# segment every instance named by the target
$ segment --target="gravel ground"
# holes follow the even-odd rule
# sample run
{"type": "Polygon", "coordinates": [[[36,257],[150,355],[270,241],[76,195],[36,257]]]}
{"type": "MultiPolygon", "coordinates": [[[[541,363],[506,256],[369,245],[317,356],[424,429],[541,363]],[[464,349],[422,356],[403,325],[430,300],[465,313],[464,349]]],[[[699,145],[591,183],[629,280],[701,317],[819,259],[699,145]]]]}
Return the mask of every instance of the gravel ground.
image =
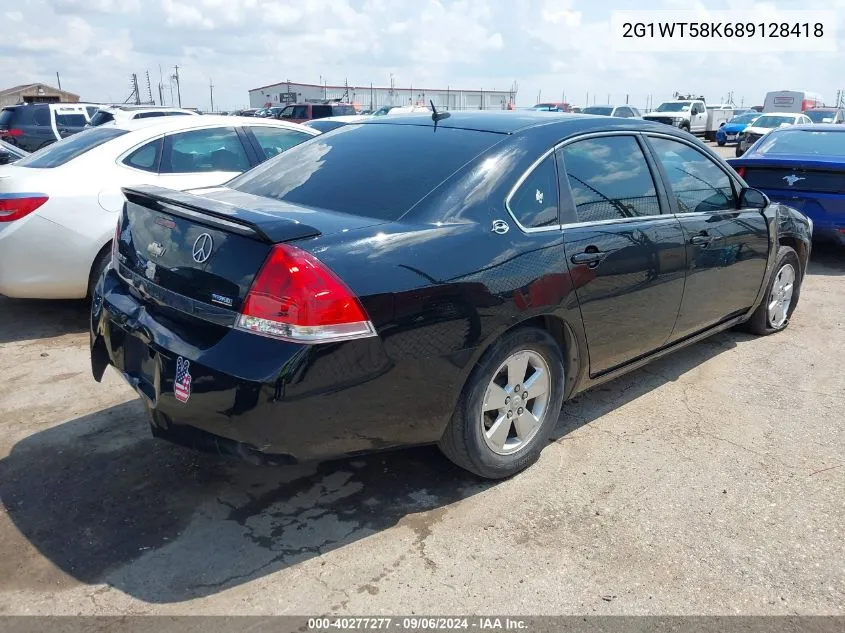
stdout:
{"type": "Polygon", "coordinates": [[[761,339],[729,331],[579,397],[564,408],[556,435],[534,468],[500,484],[482,483],[452,466],[431,447],[353,460],[291,468],[256,467],[195,453],[151,438],[135,394],[110,370],[100,386],[89,375],[86,305],[75,303],[0,300],[0,614],[307,614],[311,613],[676,614],[845,614],[845,429],[843,425],[845,350],[845,252],[817,249],[792,323],[785,332],[761,339]]]}

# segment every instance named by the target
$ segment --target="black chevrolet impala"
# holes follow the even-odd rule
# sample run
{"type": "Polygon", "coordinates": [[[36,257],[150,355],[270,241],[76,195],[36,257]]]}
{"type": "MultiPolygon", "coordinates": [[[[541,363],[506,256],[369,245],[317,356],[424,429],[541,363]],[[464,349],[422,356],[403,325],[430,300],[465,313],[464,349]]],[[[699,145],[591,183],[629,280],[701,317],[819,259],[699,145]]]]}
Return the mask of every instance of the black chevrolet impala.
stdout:
{"type": "Polygon", "coordinates": [[[137,391],[149,410],[154,436],[270,463],[288,463],[436,442],[452,461],[479,475],[493,479],[510,475],[532,464],[549,438],[564,402],[575,394],[712,334],[740,324],[761,335],[784,329],[797,303],[809,255],[812,226],[804,216],[751,188],[721,159],[688,134],[641,120],[538,113],[434,113],[430,116],[384,117],[317,136],[218,188],[182,193],[154,187],[129,187],[114,242],[112,266],[100,280],[92,306],[91,357],[97,380],[111,363],[137,391]]]}

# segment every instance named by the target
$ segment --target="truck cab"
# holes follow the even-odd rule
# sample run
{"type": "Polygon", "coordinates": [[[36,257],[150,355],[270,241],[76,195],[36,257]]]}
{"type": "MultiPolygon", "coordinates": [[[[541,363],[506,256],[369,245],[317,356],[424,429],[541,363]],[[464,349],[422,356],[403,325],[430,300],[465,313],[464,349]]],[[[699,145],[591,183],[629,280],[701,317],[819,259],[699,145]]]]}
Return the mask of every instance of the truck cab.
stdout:
{"type": "Polygon", "coordinates": [[[706,105],[703,99],[684,99],[663,102],[653,111],[643,116],[644,119],[674,126],[691,133],[704,135],[707,130],[707,121],[708,117],[706,105]]]}

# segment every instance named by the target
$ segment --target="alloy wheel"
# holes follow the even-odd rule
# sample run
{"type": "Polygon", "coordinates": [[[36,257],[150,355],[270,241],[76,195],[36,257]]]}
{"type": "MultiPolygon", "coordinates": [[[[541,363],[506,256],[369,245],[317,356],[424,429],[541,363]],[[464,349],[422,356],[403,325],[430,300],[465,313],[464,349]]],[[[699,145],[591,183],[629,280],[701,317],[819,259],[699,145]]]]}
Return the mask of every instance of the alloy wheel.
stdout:
{"type": "Polygon", "coordinates": [[[551,375],[548,365],[540,354],[532,350],[521,350],[508,357],[498,368],[487,387],[483,400],[481,418],[482,432],[487,445],[495,454],[510,455],[526,446],[542,426],[548,411],[548,404],[551,388],[551,375]]]}

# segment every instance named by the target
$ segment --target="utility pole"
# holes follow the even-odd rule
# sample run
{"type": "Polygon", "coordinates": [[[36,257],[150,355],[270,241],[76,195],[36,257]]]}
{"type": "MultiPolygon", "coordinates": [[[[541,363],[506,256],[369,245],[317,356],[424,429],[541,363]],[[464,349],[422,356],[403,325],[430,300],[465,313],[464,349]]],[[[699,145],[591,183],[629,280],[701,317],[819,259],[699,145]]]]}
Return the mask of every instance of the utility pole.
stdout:
{"type": "Polygon", "coordinates": [[[61,84],[59,72],[57,70],[56,74],[57,78],[58,89],[61,90],[61,84]]]}
{"type": "Polygon", "coordinates": [[[213,87],[214,87],[211,79],[209,79],[210,97],[210,113],[214,113],[213,92],[213,87]]]}
{"type": "Polygon", "coordinates": [[[175,65],[175,76],[177,92],[178,104],[180,108],[182,107],[181,98],[180,82],[179,75],[178,71],[179,71],[178,65],[175,65]]]}

